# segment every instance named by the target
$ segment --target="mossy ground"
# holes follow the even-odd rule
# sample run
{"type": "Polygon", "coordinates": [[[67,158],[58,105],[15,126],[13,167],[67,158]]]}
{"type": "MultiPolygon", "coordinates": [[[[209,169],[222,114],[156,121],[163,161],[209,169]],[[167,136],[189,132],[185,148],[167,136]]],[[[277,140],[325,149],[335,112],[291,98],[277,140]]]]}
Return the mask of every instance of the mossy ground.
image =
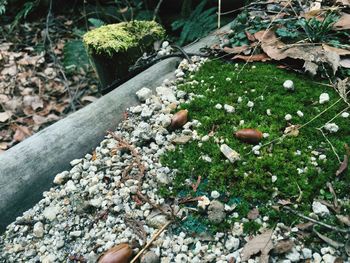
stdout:
{"type": "MultiPolygon", "coordinates": [[[[307,77],[279,69],[275,65],[263,64],[248,65],[241,70],[243,63],[237,67],[231,64],[213,61],[206,63],[194,76],[189,76],[188,81],[197,80],[198,84],[182,84],[178,88],[188,92],[202,95],[188,104],[184,104],[180,107],[188,109],[191,119],[199,120],[202,125],[196,129],[201,137],[215,131],[208,142],[192,141],[182,146],[178,146],[175,151],[167,153],[162,160],[162,164],[178,170],[171,189],[164,187],[159,190],[163,196],[209,196],[212,190],[220,191],[220,200],[227,204],[238,203],[235,211],[239,213],[239,218],[228,217],[224,224],[217,226],[211,226],[198,214],[192,215],[212,230],[220,229],[245,216],[253,206],[259,206],[261,215],[269,215],[270,223],[279,222],[292,223],[296,218],[285,212],[278,212],[270,207],[280,199],[289,200],[298,206],[297,210],[307,213],[311,211],[311,205],[314,198],[319,197],[329,201],[333,198],[326,186],[326,182],[332,182],[339,199],[348,197],[349,174],[336,178],[335,171],[339,168],[339,163],[329,144],[318,129],[330,120],[340,127],[339,131],[333,134],[325,133],[341,158],[345,153],[344,144],[350,142],[350,134],[349,119],[337,115],[348,106],[341,100],[300,130],[299,136],[295,137],[288,136],[260,149],[259,157],[252,153],[252,145],[243,143],[235,138],[233,134],[236,130],[244,128],[254,128],[270,135],[260,143],[265,144],[281,136],[288,123],[284,118],[287,113],[293,117],[289,124],[303,125],[325,110],[339,99],[338,94],[330,87],[319,84],[307,77]],[[222,140],[241,155],[241,160],[234,164],[229,163],[220,151],[217,139],[222,140]],[[228,113],[223,109],[219,110],[214,107],[217,103],[235,106],[235,113],[228,113]],[[294,92],[286,91],[283,87],[283,82],[288,79],[292,80],[296,88],[294,92]],[[325,92],[330,95],[330,101],[325,104],[318,104],[320,94],[325,92]],[[193,191],[191,184],[196,182],[199,175],[202,179],[197,192],[193,191]],[[327,156],[326,160],[321,160],[312,151],[316,151],[327,156]],[[247,106],[248,101],[254,101],[254,106],[251,111],[247,106]],[[211,158],[212,162],[205,161],[200,157],[206,155],[211,158]],[[299,110],[305,114],[302,118],[296,114],[299,110]],[[272,175],[277,176],[277,181],[272,183],[272,175]],[[272,116],[266,114],[267,109],[271,110],[272,116]],[[298,169],[303,169],[304,173],[298,173],[298,169]],[[240,96],[243,102],[237,102],[240,96]],[[240,120],[244,120],[244,124],[240,125],[240,120]],[[297,201],[301,194],[301,200],[297,201]]],[[[248,223],[245,229],[251,232],[256,231],[257,226],[248,223]]]]}

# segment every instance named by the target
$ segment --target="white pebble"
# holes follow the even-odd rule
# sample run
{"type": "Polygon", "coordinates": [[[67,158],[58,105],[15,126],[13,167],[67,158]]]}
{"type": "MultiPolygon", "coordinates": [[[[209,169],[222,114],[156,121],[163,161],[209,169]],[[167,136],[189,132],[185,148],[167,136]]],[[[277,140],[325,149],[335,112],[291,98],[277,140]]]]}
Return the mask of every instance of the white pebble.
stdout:
{"type": "Polygon", "coordinates": [[[235,110],[236,109],[232,106],[227,104],[224,104],[224,108],[226,112],[231,113],[233,113],[235,110]]]}
{"type": "Polygon", "coordinates": [[[272,115],[271,110],[272,109],[267,109],[266,112],[267,115],[270,116],[272,115]]]}
{"type": "Polygon", "coordinates": [[[212,191],[211,193],[211,197],[214,199],[216,199],[220,197],[220,193],[217,191],[212,191]]]}
{"type": "Polygon", "coordinates": [[[215,108],[219,110],[222,109],[222,105],[221,104],[217,104],[216,103],[215,108]]]}
{"type": "Polygon", "coordinates": [[[277,176],[273,175],[271,178],[272,183],[276,182],[277,180],[277,176]]]}
{"type": "Polygon", "coordinates": [[[303,117],[304,115],[302,111],[298,110],[297,113],[297,114],[299,117],[303,117]]]}
{"type": "Polygon", "coordinates": [[[339,126],[337,124],[333,123],[328,123],[326,124],[325,124],[324,128],[331,133],[335,133],[339,130],[339,126]]]}
{"type": "Polygon", "coordinates": [[[330,99],[329,94],[327,93],[322,93],[319,98],[319,103],[322,104],[323,104],[329,101],[330,99]]]}
{"type": "Polygon", "coordinates": [[[344,118],[348,118],[350,114],[348,112],[344,112],[340,115],[344,118]]]}
{"type": "Polygon", "coordinates": [[[251,108],[254,106],[254,102],[250,101],[248,101],[247,105],[250,109],[251,108]]]}
{"type": "Polygon", "coordinates": [[[283,86],[286,90],[291,91],[295,90],[294,89],[294,84],[292,80],[286,80],[283,84],[283,86]]]}
{"type": "Polygon", "coordinates": [[[290,114],[286,114],[284,118],[285,118],[286,121],[290,121],[292,119],[292,115],[290,114]]]}

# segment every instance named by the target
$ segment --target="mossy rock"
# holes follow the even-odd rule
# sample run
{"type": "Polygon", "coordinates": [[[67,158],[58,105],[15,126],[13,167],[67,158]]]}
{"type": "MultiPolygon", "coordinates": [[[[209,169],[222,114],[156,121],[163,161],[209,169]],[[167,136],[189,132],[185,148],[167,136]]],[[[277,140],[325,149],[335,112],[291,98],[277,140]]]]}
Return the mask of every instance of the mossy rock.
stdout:
{"type": "Polygon", "coordinates": [[[144,52],[151,52],[155,41],[163,39],[165,35],[164,29],[157,23],[153,21],[132,21],[106,25],[85,33],[83,41],[97,73],[99,77],[102,87],[105,87],[112,83],[114,80],[124,78],[128,73],[128,68],[135,63],[138,58],[141,57],[144,52]]]}

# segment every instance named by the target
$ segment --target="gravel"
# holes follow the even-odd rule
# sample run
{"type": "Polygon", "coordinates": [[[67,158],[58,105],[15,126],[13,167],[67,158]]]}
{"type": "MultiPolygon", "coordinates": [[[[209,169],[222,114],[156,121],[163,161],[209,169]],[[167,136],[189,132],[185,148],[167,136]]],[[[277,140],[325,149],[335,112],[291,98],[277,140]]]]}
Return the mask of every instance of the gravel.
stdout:
{"type": "MultiPolygon", "coordinates": [[[[167,185],[170,189],[176,171],[162,166],[159,160],[163,153],[175,150],[174,141],[185,143],[190,140],[201,142],[209,141],[209,136],[199,137],[194,129],[201,124],[196,119],[189,122],[181,129],[171,131],[167,129],[171,122],[172,112],[180,103],[190,100],[196,95],[178,91],[174,81],[165,80],[162,86],[156,88],[155,95],[146,86],[135,94],[143,104],[128,109],[128,118],[120,124],[113,134],[109,134],[91,154],[86,154],[84,158],[73,160],[71,170],[57,174],[53,181],[54,185],[50,190],[43,193],[43,199],[8,226],[6,232],[0,237],[0,262],[72,262],[71,258],[82,258],[87,262],[96,262],[100,254],[117,244],[125,242],[133,244],[134,253],[138,252],[153,236],[159,228],[163,226],[170,220],[169,213],[181,218],[191,213],[188,208],[169,203],[157,194],[159,186],[167,185]],[[143,177],[139,176],[142,166],[144,170],[143,177]]],[[[191,235],[187,233],[174,222],[153,243],[141,259],[142,263],[171,262],[233,262],[240,262],[242,248],[249,238],[243,232],[243,223],[249,220],[244,218],[233,223],[226,233],[191,235]]],[[[235,205],[224,204],[217,200],[220,196],[219,191],[212,191],[210,197],[204,196],[199,197],[197,208],[210,222],[221,223],[229,213],[234,218],[242,217],[235,209],[235,205]]],[[[330,262],[337,253],[328,249],[322,256],[301,244],[290,253],[271,258],[272,262],[296,262],[311,258],[316,262],[330,262]]],[[[195,64],[189,64],[185,60],[180,63],[179,68],[175,73],[180,80],[185,73],[196,71],[205,60],[194,56],[195,64]]],[[[290,237],[290,228],[280,223],[276,226],[272,239],[273,243],[283,239],[291,238],[298,245],[298,240],[290,237]]],[[[223,143],[220,148],[229,160],[235,163],[240,155],[223,143]]],[[[270,226],[258,217],[262,224],[261,233],[270,226]]],[[[227,112],[234,113],[234,108],[229,105],[223,105],[227,112]]],[[[249,262],[259,262],[259,255],[252,257],[249,262]]],[[[163,42],[163,49],[168,50],[169,44],[163,42]]],[[[249,100],[247,106],[251,108],[255,104],[249,100]]],[[[223,104],[217,104],[215,108],[221,109],[223,104]]],[[[272,181],[277,180],[272,175],[272,181]]]]}

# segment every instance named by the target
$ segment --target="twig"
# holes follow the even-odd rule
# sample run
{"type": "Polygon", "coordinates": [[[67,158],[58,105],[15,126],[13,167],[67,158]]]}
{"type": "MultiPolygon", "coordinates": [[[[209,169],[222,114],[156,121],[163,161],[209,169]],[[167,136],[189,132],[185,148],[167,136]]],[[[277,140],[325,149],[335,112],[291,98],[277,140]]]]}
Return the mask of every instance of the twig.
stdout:
{"type": "Polygon", "coordinates": [[[339,228],[335,226],[329,225],[325,223],[318,221],[317,220],[310,217],[304,215],[287,206],[284,206],[283,208],[288,211],[302,218],[311,222],[315,223],[332,230],[335,231],[343,233],[350,233],[350,227],[349,229],[345,229],[339,228]]]}
{"type": "Polygon", "coordinates": [[[194,192],[196,192],[201,181],[201,176],[198,176],[197,180],[195,184],[192,184],[192,188],[194,192]]]}
{"type": "Polygon", "coordinates": [[[161,5],[163,1],[164,0],[159,0],[157,5],[154,11],[153,17],[153,21],[155,21],[161,5]]]}
{"type": "Polygon", "coordinates": [[[323,136],[328,143],[330,145],[333,152],[337,158],[339,163],[341,163],[340,157],[339,156],[336,151],[335,147],[333,145],[324,133],[322,129],[323,128],[315,128],[320,131],[323,136]]]}
{"type": "Polygon", "coordinates": [[[149,246],[157,239],[160,235],[172,222],[173,221],[169,221],[158,230],[154,235],[150,241],[146,244],[144,248],[141,249],[138,253],[130,262],[131,263],[135,263],[136,261],[149,246]]]}
{"type": "Polygon", "coordinates": [[[218,3],[218,14],[217,12],[218,18],[218,30],[221,26],[221,0],[219,0],[218,3]]]}
{"type": "Polygon", "coordinates": [[[336,209],[339,208],[339,202],[338,204],[337,196],[333,187],[331,183],[330,182],[326,182],[328,183],[326,184],[329,189],[329,190],[333,197],[333,202],[334,206],[336,209]]]}

